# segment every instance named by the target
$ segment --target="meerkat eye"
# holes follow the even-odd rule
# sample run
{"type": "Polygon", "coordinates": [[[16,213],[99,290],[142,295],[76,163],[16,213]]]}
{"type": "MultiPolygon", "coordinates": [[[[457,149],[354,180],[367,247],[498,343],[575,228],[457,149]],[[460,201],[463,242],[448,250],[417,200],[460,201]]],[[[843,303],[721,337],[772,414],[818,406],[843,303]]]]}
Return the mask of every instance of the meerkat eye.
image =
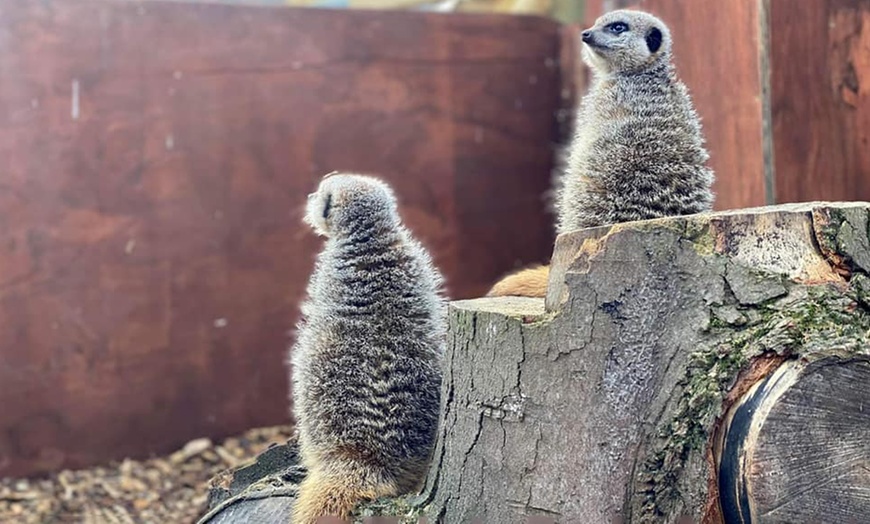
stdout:
{"type": "Polygon", "coordinates": [[[620,34],[624,32],[628,31],[629,27],[626,23],[622,22],[615,22],[608,25],[607,27],[609,31],[615,34],[620,34]]]}
{"type": "Polygon", "coordinates": [[[322,217],[327,220],[330,210],[331,210],[332,200],[332,195],[328,193],[326,200],[323,210],[322,217]]]}

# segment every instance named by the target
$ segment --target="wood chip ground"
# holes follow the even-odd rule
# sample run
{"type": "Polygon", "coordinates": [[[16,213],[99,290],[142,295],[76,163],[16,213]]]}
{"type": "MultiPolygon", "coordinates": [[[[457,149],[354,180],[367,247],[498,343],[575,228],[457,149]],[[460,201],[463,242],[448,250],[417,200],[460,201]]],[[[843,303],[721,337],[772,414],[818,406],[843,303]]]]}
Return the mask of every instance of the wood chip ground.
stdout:
{"type": "Polygon", "coordinates": [[[253,429],[240,437],[230,438],[219,444],[214,444],[208,439],[193,440],[179,450],[167,456],[138,461],[130,459],[100,467],[73,471],[67,470],[43,479],[0,478],[0,524],[138,524],[143,523],[182,524],[195,522],[205,511],[209,480],[224,471],[252,459],[272,444],[286,442],[294,431],[288,426],[253,429]]]}

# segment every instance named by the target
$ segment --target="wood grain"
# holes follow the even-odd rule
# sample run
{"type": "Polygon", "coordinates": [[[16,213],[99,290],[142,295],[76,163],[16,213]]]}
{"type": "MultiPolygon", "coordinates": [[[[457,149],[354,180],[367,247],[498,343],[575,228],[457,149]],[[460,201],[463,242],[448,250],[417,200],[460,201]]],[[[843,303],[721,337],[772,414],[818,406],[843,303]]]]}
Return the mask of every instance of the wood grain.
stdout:
{"type": "Polygon", "coordinates": [[[728,417],[719,463],[719,483],[723,513],[726,522],[766,524],[784,522],[819,522],[862,523],[870,512],[870,470],[865,466],[870,455],[870,413],[864,407],[870,403],[870,394],[866,387],[870,380],[870,358],[866,356],[834,356],[815,359],[812,363],[792,359],[760,382],[735,405],[728,417]]]}
{"type": "Polygon", "coordinates": [[[862,0],[810,0],[800,3],[800,8],[788,0],[769,0],[770,56],[776,193],[778,201],[841,200],[870,200],[870,58],[870,3],[862,0]]]}
{"type": "Polygon", "coordinates": [[[432,251],[454,297],[476,296],[514,265],[547,259],[552,247],[551,224],[540,195],[548,188],[560,90],[558,24],[540,18],[436,15],[133,2],[1,0],[0,11],[0,153],[5,163],[0,185],[0,406],[0,475],[21,475],[170,450],[199,435],[218,438],[250,427],[285,422],[288,416],[286,349],[319,241],[299,223],[305,196],[324,173],[338,168],[381,175],[395,187],[406,222],[432,251]]]}

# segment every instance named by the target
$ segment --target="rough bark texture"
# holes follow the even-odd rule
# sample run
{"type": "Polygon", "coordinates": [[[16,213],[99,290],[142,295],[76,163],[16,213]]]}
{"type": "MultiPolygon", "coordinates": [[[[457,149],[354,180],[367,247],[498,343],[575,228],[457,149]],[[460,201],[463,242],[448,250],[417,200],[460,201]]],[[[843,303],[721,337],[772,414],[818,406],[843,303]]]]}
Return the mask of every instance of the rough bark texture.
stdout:
{"type": "MultiPolygon", "coordinates": [[[[242,522],[272,524],[290,523],[293,508],[299,485],[306,475],[306,470],[300,463],[299,448],[295,438],[285,444],[272,447],[259,455],[255,460],[224,473],[211,481],[207,511],[196,524],[233,524],[242,522]]],[[[400,520],[404,523],[417,523],[417,517],[421,515],[423,509],[415,504],[415,496],[393,499],[382,499],[362,504],[356,510],[353,519],[354,523],[377,524],[367,521],[368,517],[387,516],[387,520],[377,521],[383,524],[392,524],[400,520]]],[[[344,524],[340,519],[323,517],[318,524],[344,524]]]]}
{"type": "MultiPolygon", "coordinates": [[[[539,299],[503,298],[462,301],[451,304],[440,435],[423,495],[360,507],[359,515],[389,514],[414,523],[420,515],[439,523],[491,522],[509,524],[539,517],[562,523],[658,523],[783,522],[797,514],[843,517],[866,514],[870,482],[866,469],[870,426],[867,422],[870,319],[870,203],[793,205],[632,223],[566,234],[557,241],[547,306],[539,299]],[[744,431],[747,413],[752,422],[764,421],[763,428],[744,431]],[[746,457],[741,471],[728,456],[746,457]],[[814,454],[818,459],[800,463],[805,454],[814,454]]],[[[243,514],[253,522],[273,509],[258,501],[243,514]]]]}
{"type": "MultiPolygon", "coordinates": [[[[728,395],[741,373],[760,381],[781,363],[838,353],[867,363],[870,328],[868,204],[803,204],[634,223],[567,234],[557,241],[547,306],[535,299],[484,299],[452,303],[444,388],[443,428],[426,491],[427,513],[439,522],[523,522],[530,515],[547,515],[560,522],[608,522],[616,516],[630,522],[720,521],[715,458],[709,443],[726,406],[743,395],[728,395]],[[746,374],[760,356],[772,363],[762,373],[746,374]]],[[[868,393],[852,388],[853,403],[825,405],[858,442],[869,437],[848,407],[870,403],[868,393]]],[[[839,502],[854,508],[868,492],[867,477],[854,474],[839,502]]],[[[826,494],[813,488],[831,476],[818,468],[806,489],[817,500],[826,494]]],[[[780,522],[772,512],[751,522],[780,522]]],[[[854,457],[868,457],[866,445],[852,451],[854,457]]],[[[769,460],[766,467],[789,471],[769,460]]],[[[766,451],[776,452],[768,437],[766,451]]],[[[819,446],[811,438],[803,444],[819,446]]]]}
{"type": "Polygon", "coordinates": [[[232,470],[212,480],[208,503],[209,512],[200,519],[199,524],[227,524],[239,522],[264,522],[285,523],[289,521],[298,485],[304,478],[306,471],[299,463],[299,454],[298,445],[294,439],[284,445],[274,446],[260,454],[255,461],[232,470]]]}

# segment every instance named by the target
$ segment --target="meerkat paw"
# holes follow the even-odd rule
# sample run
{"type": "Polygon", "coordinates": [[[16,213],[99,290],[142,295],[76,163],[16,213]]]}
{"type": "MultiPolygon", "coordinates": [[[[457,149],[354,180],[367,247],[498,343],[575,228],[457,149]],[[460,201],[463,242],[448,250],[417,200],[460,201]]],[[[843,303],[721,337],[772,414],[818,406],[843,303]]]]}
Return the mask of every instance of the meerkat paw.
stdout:
{"type": "Polygon", "coordinates": [[[541,298],[546,297],[549,275],[549,266],[540,266],[526,269],[525,269],[507,276],[493,286],[486,296],[491,297],[514,296],[541,298]]]}

